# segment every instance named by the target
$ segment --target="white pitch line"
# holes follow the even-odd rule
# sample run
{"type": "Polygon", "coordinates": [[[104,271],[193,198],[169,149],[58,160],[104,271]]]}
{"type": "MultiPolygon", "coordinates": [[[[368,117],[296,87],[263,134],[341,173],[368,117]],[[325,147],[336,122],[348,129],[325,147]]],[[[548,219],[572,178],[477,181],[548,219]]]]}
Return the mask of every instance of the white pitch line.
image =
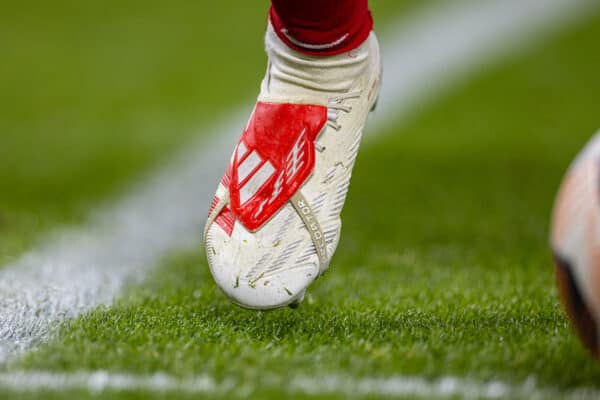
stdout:
{"type": "MultiPolygon", "coordinates": [[[[175,162],[152,176],[119,202],[96,213],[85,226],[57,234],[9,265],[0,270],[0,362],[5,361],[49,337],[59,323],[103,304],[110,304],[128,283],[137,282],[168,252],[179,247],[199,245],[202,227],[213,192],[226,164],[236,139],[244,124],[245,113],[229,116],[222,125],[211,128],[213,140],[209,142],[203,141],[192,147],[175,162]]],[[[381,106],[373,119],[376,126],[400,115],[423,94],[439,86],[460,72],[477,66],[477,59],[504,51],[515,44],[515,38],[531,38],[547,31],[562,21],[571,21],[574,16],[584,15],[597,2],[585,0],[495,0],[497,1],[456,2],[429,10],[384,38],[385,81],[380,100],[381,106]]]]}
{"type": "Polygon", "coordinates": [[[600,4],[597,0],[475,0],[458,3],[454,1],[438,2],[421,11],[420,15],[393,25],[393,29],[385,33],[385,41],[382,46],[382,54],[384,62],[383,83],[379,105],[369,124],[366,139],[377,136],[387,124],[396,122],[416,105],[438,95],[440,91],[474,71],[491,64],[513,52],[518,51],[544,39],[548,35],[574,23],[600,4]]]}
{"type": "Polygon", "coordinates": [[[144,375],[113,373],[104,371],[64,373],[42,371],[0,372],[0,386],[6,390],[18,393],[42,391],[55,391],[62,392],[71,390],[86,391],[95,394],[114,391],[141,391],[155,393],[174,393],[216,395],[247,397],[260,390],[278,390],[290,394],[303,394],[312,396],[341,395],[347,398],[358,398],[370,396],[401,397],[414,397],[428,399],[462,398],[467,399],[504,399],[550,400],[557,399],[586,400],[599,399],[600,391],[589,388],[562,390],[558,388],[538,386],[532,378],[517,385],[497,380],[484,382],[450,376],[429,380],[420,377],[396,375],[388,377],[353,377],[348,375],[298,376],[287,379],[276,376],[267,376],[252,382],[240,382],[230,377],[219,382],[209,375],[182,378],[163,373],[144,375]]]}

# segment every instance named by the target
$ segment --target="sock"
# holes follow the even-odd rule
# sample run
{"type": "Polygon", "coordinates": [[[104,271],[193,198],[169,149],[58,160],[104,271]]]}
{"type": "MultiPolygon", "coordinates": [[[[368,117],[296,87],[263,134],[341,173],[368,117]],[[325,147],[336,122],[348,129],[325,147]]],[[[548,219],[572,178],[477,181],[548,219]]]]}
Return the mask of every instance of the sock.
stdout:
{"type": "Polygon", "coordinates": [[[367,38],[373,26],[372,16],[368,8],[368,0],[272,0],[269,15],[273,27],[279,38],[291,48],[305,54],[314,55],[334,55],[350,51],[361,45],[367,38]]]}

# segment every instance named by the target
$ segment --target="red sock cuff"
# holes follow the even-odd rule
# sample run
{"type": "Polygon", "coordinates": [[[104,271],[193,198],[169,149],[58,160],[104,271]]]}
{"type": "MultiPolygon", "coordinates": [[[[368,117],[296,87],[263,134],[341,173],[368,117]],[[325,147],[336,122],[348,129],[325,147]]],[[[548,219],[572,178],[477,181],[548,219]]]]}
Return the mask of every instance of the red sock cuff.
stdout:
{"type": "Polygon", "coordinates": [[[281,40],[291,48],[300,52],[311,55],[334,55],[350,51],[361,45],[367,38],[373,27],[373,22],[371,14],[368,8],[368,0],[272,0],[269,16],[274,29],[281,40]]]}

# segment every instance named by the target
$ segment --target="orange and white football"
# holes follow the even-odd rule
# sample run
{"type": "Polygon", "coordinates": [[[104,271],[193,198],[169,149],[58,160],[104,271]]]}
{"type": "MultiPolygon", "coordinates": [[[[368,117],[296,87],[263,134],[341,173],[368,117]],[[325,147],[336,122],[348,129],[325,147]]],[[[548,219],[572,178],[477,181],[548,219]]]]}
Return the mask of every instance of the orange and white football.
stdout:
{"type": "Polygon", "coordinates": [[[560,295],[566,311],[583,343],[595,357],[600,359],[600,340],[599,336],[600,308],[600,130],[592,138],[572,163],[564,178],[555,202],[552,218],[551,231],[551,245],[556,265],[556,274],[560,295]]]}

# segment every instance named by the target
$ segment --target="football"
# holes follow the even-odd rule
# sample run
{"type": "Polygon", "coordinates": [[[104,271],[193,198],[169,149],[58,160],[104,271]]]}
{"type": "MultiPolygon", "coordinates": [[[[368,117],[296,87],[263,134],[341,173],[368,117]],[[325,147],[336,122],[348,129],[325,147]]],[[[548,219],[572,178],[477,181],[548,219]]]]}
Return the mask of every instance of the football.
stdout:
{"type": "Polygon", "coordinates": [[[600,130],[590,140],[572,163],[564,177],[554,205],[551,227],[551,246],[555,262],[556,275],[560,296],[567,314],[580,338],[596,359],[600,359],[599,335],[598,326],[600,319],[600,130]]]}

